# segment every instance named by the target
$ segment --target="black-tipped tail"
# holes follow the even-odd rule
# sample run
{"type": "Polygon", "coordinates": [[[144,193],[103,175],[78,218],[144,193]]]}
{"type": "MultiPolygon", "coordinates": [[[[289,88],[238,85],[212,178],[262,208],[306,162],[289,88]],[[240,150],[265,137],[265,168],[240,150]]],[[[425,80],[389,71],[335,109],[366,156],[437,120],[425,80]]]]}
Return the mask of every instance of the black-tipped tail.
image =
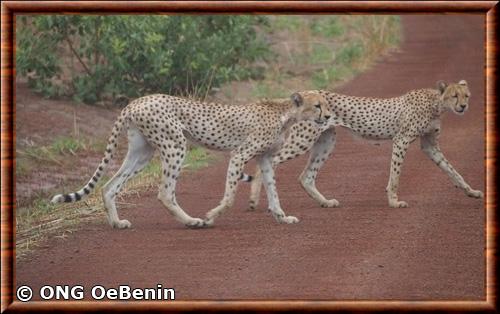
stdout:
{"type": "Polygon", "coordinates": [[[240,176],[239,180],[243,181],[244,182],[251,182],[253,179],[253,177],[245,173],[242,173],[240,176]]]}
{"type": "Polygon", "coordinates": [[[53,197],[51,201],[53,203],[67,203],[80,201],[90,194],[95,188],[97,183],[113,157],[114,152],[117,146],[117,138],[128,126],[127,111],[125,108],[122,112],[119,118],[115,123],[112,130],[111,135],[108,140],[108,143],[105,152],[105,154],[101,162],[91,178],[83,188],[76,192],[67,194],[59,194],[53,197]]]}
{"type": "Polygon", "coordinates": [[[91,192],[89,189],[85,188],[77,192],[66,194],[59,194],[53,197],[51,201],[51,202],[55,204],[58,203],[68,203],[75,202],[79,201],[85,197],[91,192]]]}

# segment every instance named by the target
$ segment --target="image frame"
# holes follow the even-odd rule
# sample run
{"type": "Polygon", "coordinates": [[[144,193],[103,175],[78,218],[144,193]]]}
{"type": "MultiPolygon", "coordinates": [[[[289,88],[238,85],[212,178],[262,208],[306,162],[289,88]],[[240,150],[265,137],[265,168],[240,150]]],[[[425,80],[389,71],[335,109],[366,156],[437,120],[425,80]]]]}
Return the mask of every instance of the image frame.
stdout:
{"type": "Polygon", "coordinates": [[[4,1],[1,5],[2,62],[1,87],[1,229],[1,311],[47,311],[52,310],[78,312],[89,310],[126,311],[148,310],[157,311],[242,310],[262,311],[283,310],[342,310],[353,311],[386,310],[497,311],[496,270],[497,239],[498,227],[496,209],[496,153],[498,144],[496,119],[497,111],[497,97],[495,89],[497,85],[498,33],[498,1],[492,1],[347,1],[171,1],[167,2],[151,1],[132,2],[122,1],[4,1]],[[274,301],[177,301],[169,302],[69,301],[61,302],[39,301],[23,303],[15,300],[14,292],[16,255],[15,249],[15,178],[13,171],[15,163],[15,19],[17,14],[54,14],[66,14],[336,14],[416,14],[429,13],[452,14],[483,14],[485,18],[485,45],[486,51],[485,70],[486,102],[485,119],[486,135],[485,160],[486,182],[485,204],[486,216],[485,229],[486,245],[485,251],[486,263],[486,301],[370,301],[366,300],[340,301],[296,301],[292,300],[274,301]]]}

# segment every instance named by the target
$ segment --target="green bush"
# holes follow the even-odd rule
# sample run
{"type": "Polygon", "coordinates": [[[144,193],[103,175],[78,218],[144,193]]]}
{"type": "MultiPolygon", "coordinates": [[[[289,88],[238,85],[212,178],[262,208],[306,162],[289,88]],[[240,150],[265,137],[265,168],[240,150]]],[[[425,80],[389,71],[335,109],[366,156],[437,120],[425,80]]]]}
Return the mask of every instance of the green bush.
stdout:
{"type": "Polygon", "coordinates": [[[211,88],[227,81],[259,77],[261,70],[253,65],[257,60],[265,58],[270,54],[266,43],[256,32],[255,27],[267,23],[267,18],[260,16],[78,16],[49,15],[33,17],[19,15],[16,33],[16,65],[17,73],[28,78],[30,86],[49,97],[67,95],[81,102],[92,103],[106,99],[115,99],[119,96],[134,97],[157,92],[177,94],[187,94],[202,98],[211,88]]]}

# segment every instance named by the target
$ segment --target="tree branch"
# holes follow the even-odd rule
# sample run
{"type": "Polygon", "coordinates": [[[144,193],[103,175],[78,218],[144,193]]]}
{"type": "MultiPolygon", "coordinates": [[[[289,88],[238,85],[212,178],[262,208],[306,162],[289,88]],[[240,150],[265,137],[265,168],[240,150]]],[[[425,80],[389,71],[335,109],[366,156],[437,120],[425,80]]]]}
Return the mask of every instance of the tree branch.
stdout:
{"type": "Polygon", "coordinates": [[[68,36],[66,34],[65,39],[66,41],[69,46],[69,47],[72,52],[76,57],[85,70],[89,76],[92,76],[92,73],[87,66],[80,57],[74,48],[68,36]]]}

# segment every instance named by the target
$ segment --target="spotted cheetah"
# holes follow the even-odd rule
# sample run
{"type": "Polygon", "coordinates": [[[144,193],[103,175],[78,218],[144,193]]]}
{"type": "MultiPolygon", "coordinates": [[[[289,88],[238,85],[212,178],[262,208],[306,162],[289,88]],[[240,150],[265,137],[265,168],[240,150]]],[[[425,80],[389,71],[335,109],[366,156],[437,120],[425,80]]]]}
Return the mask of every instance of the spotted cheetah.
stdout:
{"type": "MultiPolygon", "coordinates": [[[[470,93],[466,80],[462,80],[457,83],[448,84],[441,81],[437,83],[437,89],[420,89],[411,91],[403,96],[385,99],[347,96],[325,91],[320,91],[321,95],[327,99],[329,107],[333,115],[327,125],[321,126],[314,125],[307,121],[301,121],[291,127],[290,133],[281,150],[273,155],[273,166],[302,154],[312,148],[308,162],[299,179],[305,191],[323,207],[337,207],[340,203],[335,199],[327,199],[316,189],[315,182],[318,171],[333,151],[336,139],[335,126],[340,126],[348,129],[355,135],[365,139],[374,140],[393,139],[393,148],[389,180],[386,189],[389,207],[407,207],[408,203],[398,200],[397,193],[401,168],[408,147],[415,139],[420,138],[421,148],[430,159],[449,176],[455,186],[460,187],[469,197],[482,198],[483,192],[472,189],[452,166],[445,157],[438,146],[438,138],[441,131],[440,118],[445,111],[451,111],[461,116],[468,109],[470,93]]],[[[250,201],[250,209],[254,209],[258,205],[261,185],[260,172],[257,167],[255,177],[252,183],[250,201]]]]}
{"type": "Polygon", "coordinates": [[[127,220],[119,220],[115,203],[115,197],[126,182],[144,168],[151,159],[155,151],[159,150],[162,167],[162,176],[158,197],[172,215],[186,226],[196,228],[212,225],[216,217],[233,204],[238,179],[250,179],[241,172],[245,164],[255,156],[261,169],[273,215],[279,223],[294,223],[298,220],[292,216],[286,216],[279,203],[271,161],[271,156],[284,140],[284,135],[293,123],[303,120],[311,120],[312,124],[325,124],[331,115],[326,106],[326,100],[316,91],[294,93],[290,99],[267,100],[247,105],[230,105],[214,103],[204,103],[166,95],[158,94],[147,96],[137,99],[124,108],[114,125],[102,160],[92,177],[84,187],[76,192],[64,195],[60,194],[53,197],[52,203],[79,201],[88,195],[95,187],[112,158],[116,148],[118,136],[126,130],[128,134],[128,152],[120,169],[103,187],[102,194],[109,224],[115,228],[129,228],[132,224],[127,220]],[[187,139],[214,150],[231,150],[224,197],[219,205],[207,213],[205,219],[191,217],[177,204],[175,193],[176,184],[186,152],[187,139]]]}

